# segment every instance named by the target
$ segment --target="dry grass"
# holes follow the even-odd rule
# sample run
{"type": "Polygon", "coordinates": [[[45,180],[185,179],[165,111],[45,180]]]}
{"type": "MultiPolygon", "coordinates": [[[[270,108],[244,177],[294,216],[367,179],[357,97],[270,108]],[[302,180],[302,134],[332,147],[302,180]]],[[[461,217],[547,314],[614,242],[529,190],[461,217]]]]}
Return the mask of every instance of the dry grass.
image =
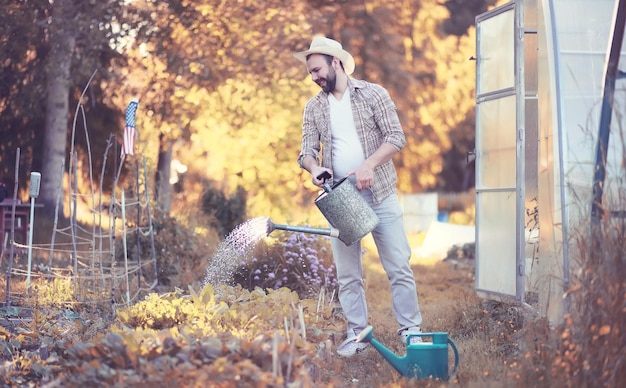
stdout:
{"type": "MultiPolygon", "coordinates": [[[[474,387],[583,387],[596,386],[617,387],[626,386],[626,372],[623,353],[626,322],[624,281],[626,277],[624,264],[625,238],[623,224],[612,222],[604,226],[605,232],[597,243],[602,249],[593,249],[585,232],[578,235],[577,265],[568,294],[570,312],[562,326],[551,329],[545,319],[523,305],[502,303],[478,298],[474,288],[474,269],[472,260],[445,261],[412,259],[424,321],[423,332],[443,331],[455,342],[460,354],[460,367],[449,381],[411,380],[404,378],[373,348],[351,359],[344,359],[333,353],[325,360],[318,360],[309,377],[318,386],[347,387],[434,387],[451,386],[474,387]]],[[[367,296],[375,338],[400,357],[406,349],[396,334],[397,324],[393,315],[388,280],[376,256],[372,241],[365,240],[367,252],[364,258],[367,296]]],[[[208,255],[205,245],[189,241],[207,239],[208,235],[182,233],[175,224],[167,224],[168,233],[160,233],[163,245],[171,248],[165,259],[181,274],[172,277],[171,287],[185,288],[196,277],[208,255]],[[180,246],[181,238],[187,243],[180,246]]],[[[85,327],[83,332],[71,333],[75,341],[89,341],[97,332],[106,333],[108,323],[103,320],[108,314],[81,314],[82,318],[96,323],[85,327]]],[[[40,318],[33,316],[32,326],[41,318],[40,326],[58,322],[59,332],[64,332],[68,319],[66,313],[77,306],[69,306],[67,310],[40,318]]],[[[340,342],[346,325],[341,319],[333,318],[326,322],[334,334],[329,338],[336,344],[340,342]]],[[[35,296],[21,301],[42,305],[44,292],[40,290],[35,296]]],[[[24,292],[24,282],[14,282],[11,291],[24,292]]],[[[6,286],[3,276],[0,280],[0,299],[6,286]]],[[[421,236],[411,236],[412,244],[419,243],[421,236]]],[[[7,318],[4,323],[17,324],[7,318]]],[[[101,306],[104,313],[109,307],[101,306]]]]}
{"type": "MultiPolygon", "coordinates": [[[[474,288],[474,271],[473,262],[413,261],[424,322],[423,331],[444,331],[455,342],[460,354],[460,367],[450,381],[415,381],[402,378],[376,350],[371,348],[359,357],[347,360],[337,357],[328,382],[334,386],[400,387],[421,386],[505,387],[589,387],[593,386],[614,387],[626,386],[626,366],[623,349],[626,342],[626,309],[625,268],[626,237],[623,223],[612,221],[605,225],[598,241],[602,249],[592,249],[587,233],[581,233],[576,237],[578,242],[577,268],[568,296],[570,310],[562,326],[550,328],[547,320],[526,305],[502,303],[478,298],[474,288]]],[[[396,324],[391,307],[389,284],[371,246],[366,244],[369,252],[366,256],[366,279],[370,318],[376,338],[399,356],[406,352],[395,334],[396,324]]],[[[412,236],[414,243],[420,236],[412,236]]]]}
{"type": "MultiPolygon", "coordinates": [[[[422,313],[424,320],[422,329],[426,332],[447,332],[458,348],[461,358],[457,373],[450,382],[420,381],[420,386],[463,385],[473,382],[483,386],[483,373],[490,374],[501,358],[496,359],[497,346],[490,341],[484,327],[487,321],[479,299],[473,290],[474,278],[472,265],[453,265],[443,262],[431,262],[425,265],[415,263],[413,267],[416,278],[422,313]],[[487,364],[483,361],[487,358],[492,360],[487,364]]],[[[393,314],[388,281],[378,260],[371,252],[365,256],[366,272],[366,290],[370,312],[370,323],[374,328],[374,337],[399,356],[404,355],[405,349],[396,333],[398,327],[393,314]]],[[[370,347],[366,352],[352,359],[345,359],[335,356],[334,370],[329,372],[329,383],[335,386],[364,386],[368,387],[389,386],[403,387],[418,384],[399,375],[383,357],[374,349],[370,347]]],[[[452,369],[452,351],[450,351],[451,365],[452,369]]]]}

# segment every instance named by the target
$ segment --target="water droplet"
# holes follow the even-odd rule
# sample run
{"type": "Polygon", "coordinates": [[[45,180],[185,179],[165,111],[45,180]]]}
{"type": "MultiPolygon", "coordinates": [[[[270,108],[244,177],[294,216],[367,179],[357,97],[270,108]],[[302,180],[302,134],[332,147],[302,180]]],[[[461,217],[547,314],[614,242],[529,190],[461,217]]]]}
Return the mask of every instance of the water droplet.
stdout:
{"type": "Polygon", "coordinates": [[[221,284],[228,284],[232,278],[233,272],[237,265],[249,255],[256,244],[265,237],[267,237],[269,218],[265,217],[257,217],[246,221],[238,226],[230,232],[219,246],[208,266],[203,283],[205,285],[210,284],[214,286],[221,284]]]}

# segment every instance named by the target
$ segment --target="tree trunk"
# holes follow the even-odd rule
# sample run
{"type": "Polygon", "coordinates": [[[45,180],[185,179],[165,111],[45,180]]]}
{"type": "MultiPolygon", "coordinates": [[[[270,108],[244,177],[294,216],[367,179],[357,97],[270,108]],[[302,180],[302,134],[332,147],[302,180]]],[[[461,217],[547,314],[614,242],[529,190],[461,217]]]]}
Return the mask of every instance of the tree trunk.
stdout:
{"type": "Polygon", "coordinates": [[[159,149],[155,182],[155,199],[157,204],[157,208],[166,216],[169,216],[171,205],[171,195],[170,172],[172,157],[172,144],[162,133],[159,137],[159,149]]]}
{"type": "MultiPolygon", "coordinates": [[[[45,122],[44,151],[42,162],[42,172],[41,188],[39,200],[44,206],[41,213],[49,219],[53,217],[59,190],[63,189],[62,184],[63,178],[62,163],[66,155],[66,151],[68,124],[70,77],[71,62],[75,44],[75,38],[71,32],[71,28],[65,20],[66,0],[56,0],[53,5],[51,22],[49,30],[50,42],[50,50],[46,61],[47,85],[46,118],[45,122]]],[[[62,216],[63,204],[61,200],[59,211],[62,216]]]]}

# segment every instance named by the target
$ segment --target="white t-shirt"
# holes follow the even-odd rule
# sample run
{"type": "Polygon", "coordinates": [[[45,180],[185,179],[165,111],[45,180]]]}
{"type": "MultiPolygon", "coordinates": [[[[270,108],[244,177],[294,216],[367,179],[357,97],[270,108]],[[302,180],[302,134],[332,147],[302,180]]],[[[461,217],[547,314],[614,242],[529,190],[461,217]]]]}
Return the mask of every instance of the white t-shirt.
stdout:
{"type": "Polygon", "coordinates": [[[365,158],[357,133],[352,110],[349,90],[346,90],[341,99],[337,100],[332,93],[328,93],[328,99],[330,106],[330,125],[332,137],[332,156],[334,179],[337,181],[342,178],[349,172],[360,166],[364,162],[365,158]]]}

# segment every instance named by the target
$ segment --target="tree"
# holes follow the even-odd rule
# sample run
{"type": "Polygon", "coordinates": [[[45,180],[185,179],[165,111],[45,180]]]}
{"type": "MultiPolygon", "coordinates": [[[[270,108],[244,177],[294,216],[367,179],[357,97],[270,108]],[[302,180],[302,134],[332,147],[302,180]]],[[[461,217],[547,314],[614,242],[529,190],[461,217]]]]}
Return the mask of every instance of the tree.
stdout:
{"type": "Polygon", "coordinates": [[[442,30],[447,34],[459,36],[465,35],[475,23],[475,18],[480,14],[486,12],[488,8],[496,4],[497,0],[445,0],[442,5],[449,10],[449,16],[442,24],[442,30]]]}
{"type": "MultiPolygon", "coordinates": [[[[441,24],[450,16],[447,9],[434,0],[404,0],[395,4],[376,0],[360,3],[333,1],[292,1],[287,8],[280,0],[261,3],[244,1],[232,8],[217,0],[198,2],[176,1],[143,4],[138,1],[137,22],[131,23],[140,27],[135,44],[143,47],[144,78],[159,77],[146,86],[146,109],[153,113],[149,126],[158,130],[158,136],[152,135],[150,150],[164,149],[178,143],[184,152],[174,150],[172,157],[182,159],[195,171],[202,171],[224,184],[225,189],[241,186],[250,191],[250,207],[271,212],[290,209],[290,203],[311,204],[311,191],[306,174],[299,174],[296,159],[303,103],[317,91],[300,64],[291,57],[292,52],[306,49],[313,35],[319,32],[342,41],[357,59],[356,76],[381,83],[388,87],[398,106],[408,139],[407,147],[398,157],[397,162],[402,191],[416,191],[435,188],[445,162],[442,155],[451,148],[450,131],[466,119],[468,111],[473,109],[473,63],[467,60],[473,53],[473,38],[452,36],[442,33],[441,24]],[[246,158],[241,152],[255,149],[253,158],[246,158]],[[150,15],[150,22],[145,22],[142,12],[150,15]],[[267,129],[268,117],[282,119],[269,121],[271,128],[267,129]],[[275,133],[284,133],[280,139],[274,137],[275,133]],[[152,144],[158,137],[162,144],[152,144]]],[[[159,168],[169,168],[168,163],[159,163],[159,168]]]]}
{"type": "Polygon", "coordinates": [[[0,64],[0,139],[0,180],[10,185],[9,190],[12,195],[15,156],[17,148],[21,149],[21,165],[19,181],[24,181],[32,164],[33,155],[38,155],[41,150],[29,147],[37,136],[37,128],[44,128],[44,115],[40,113],[45,111],[45,74],[43,70],[43,57],[45,50],[43,30],[35,27],[33,19],[42,14],[45,10],[38,2],[26,7],[17,2],[7,2],[0,13],[0,50],[3,54],[0,64]]]}
{"type": "MultiPolygon", "coordinates": [[[[98,70],[97,82],[105,81],[110,75],[107,68],[113,59],[121,57],[114,49],[117,37],[127,33],[126,27],[115,23],[122,8],[123,0],[91,1],[69,0],[11,2],[5,7],[4,22],[0,28],[1,43],[8,54],[7,59],[0,64],[2,79],[0,102],[6,107],[0,115],[0,123],[9,123],[8,129],[2,129],[12,141],[3,142],[2,148],[7,154],[18,146],[25,150],[23,163],[28,167],[20,170],[24,175],[36,169],[42,172],[41,190],[39,202],[44,205],[43,215],[51,216],[55,208],[58,192],[63,179],[62,162],[69,160],[68,145],[73,145],[74,134],[70,131],[70,121],[79,103],[87,114],[93,111],[96,122],[93,128],[111,130],[110,121],[116,114],[103,104],[97,83],[91,85],[90,93],[79,101],[81,93],[90,77],[98,70]]],[[[78,149],[85,149],[85,140],[77,140],[78,149]]],[[[2,170],[5,174],[8,166],[3,157],[2,170]]],[[[100,130],[94,134],[106,138],[100,130]]]]}
{"type": "MultiPolygon", "coordinates": [[[[200,132],[202,136],[213,137],[210,127],[191,125],[204,111],[216,109],[211,105],[207,105],[202,99],[230,80],[243,79],[249,74],[255,74],[254,87],[259,88],[268,87],[286,77],[295,75],[293,62],[284,60],[285,53],[292,53],[301,42],[299,38],[309,26],[301,20],[306,4],[295,0],[287,8],[283,0],[271,0],[262,2],[247,0],[238,2],[236,6],[220,0],[189,1],[173,0],[161,2],[139,1],[132,3],[133,10],[128,23],[136,27],[136,35],[129,53],[143,52],[136,59],[138,73],[151,82],[138,83],[127,89],[146,96],[144,107],[153,114],[147,124],[159,133],[151,137],[160,141],[151,149],[159,149],[156,176],[160,184],[155,186],[158,205],[165,213],[169,213],[169,185],[162,178],[169,175],[170,162],[161,159],[170,155],[172,145],[180,140],[187,143],[200,132]]],[[[235,127],[246,121],[244,115],[235,121],[235,127]]],[[[245,104],[238,107],[243,110],[245,104]]]]}
{"type": "Polygon", "coordinates": [[[72,13],[72,0],[56,0],[52,5],[52,11],[49,30],[50,42],[50,48],[46,60],[46,89],[47,93],[46,104],[46,113],[44,145],[44,152],[42,161],[41,200],[46,210],[45,214],[51,219],[54,215],[55,206],[58,193],[62,186],[62,172],[63,162],[66,158],[69,109],[70,75],[71,61],[76,42],[76,33],[71,24],[66,21],[65,16],[72,13]]]}
{"type": "MultiPolygon", "coordinates": [[[[306,100],[319,91],[291,53],[308,48],[312,35],[320,33],[340,40],[357,59],[356,77],[378,82],[388,87],[399,109],[408,140],[407,147],[396,158],[402,192],[452,187],[441,179],[455,179],[461,175],[443,173],[462,152],[450,137],[470,143],[464,132],[472,128],[474,62],[466,60],[473,54],[473,31],[471,27],[463,35],[449,35],[444,25],[451,17],[450,4],[434,0],[417,0],[352,2],[325,0],[284,0],[226,2],[222,0],[104,1],[54,0],[11,3],[0,17],[0,44],[11,56],[0,64],[2,79],[0,86],[0,130],[9,140],[0,149],[26,144],[25,160],[32,161],[30,168],[57,168],[42,175],[57,182],[45,182],[46,202],[55,203],[61,175],[58,170],[61,158],[69,159],[68,145],[79,151],[86,147],[80,120],[75,132],[69,131],[68,119],[72,119],[78,106],[87,116],[96,156],[103,155],[105,140],[112,130],[120,134],[123,123],[121,116],[130,98],[139,97],[137,156],[147,156],[150,166],[155,166],[156,195],[162,211],[169,212],[169,158],[188,164],[192,175],[214,179],[227,191],[242,186],[248,193],[249,205],[257,211],[289,213],[295,204],[310,205],[315,194],[308,177],[295,164],[299,143],[302,109],[306,100]],[[42,161],[43,143],[36,141],[48,121],[50,130],[46,135],[46,159],[42,161]],[[50,117],[44,121],[44,96],[50,96],[50,117]],[[46,94],[44,63],[50,71],[50,94],[46,94]],[[8,39],[15,34],[25,41],[22,45],[8,39]],[[62,110],[66,121],[64,129],[59,124],[62,110]],[[96,69],[94,80],[84,89],[96,69]]],[[[12,172],[2,162],[3,172],[12,172]]]]}

